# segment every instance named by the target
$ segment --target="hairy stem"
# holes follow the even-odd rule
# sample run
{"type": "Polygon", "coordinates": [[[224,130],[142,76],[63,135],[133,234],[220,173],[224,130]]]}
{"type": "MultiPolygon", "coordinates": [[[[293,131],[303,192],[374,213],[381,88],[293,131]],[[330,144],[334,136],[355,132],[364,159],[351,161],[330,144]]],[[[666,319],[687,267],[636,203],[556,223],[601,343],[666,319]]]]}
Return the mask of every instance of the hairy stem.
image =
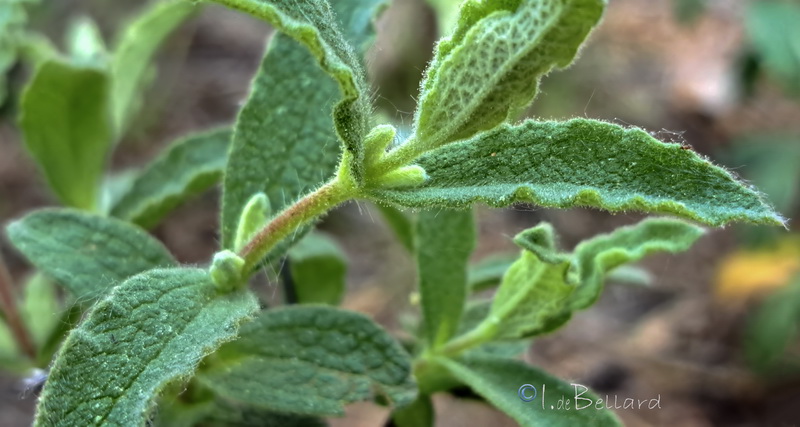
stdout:
{"type": "Polygon", "coordinates": [[[10,328],[15,340],[20,348],[29,358],[36,359],[36,350],[28,331],[23,322],[17,308],[17,304],[12,285],[11,277],[1,256],[0,257],[0,307],[10,328]]]}
{"type": "Polygon", "coordinates": [[[285,209],[259,230],[243,248],[238,255],[245,260],[244,271],[251,271],[272,248],[297,229],[329,211],[338,205],[356,196],[356,191],[352,185],[341,179],[336,178],[315,191],[307,195],[294,204],[285,209]]]}

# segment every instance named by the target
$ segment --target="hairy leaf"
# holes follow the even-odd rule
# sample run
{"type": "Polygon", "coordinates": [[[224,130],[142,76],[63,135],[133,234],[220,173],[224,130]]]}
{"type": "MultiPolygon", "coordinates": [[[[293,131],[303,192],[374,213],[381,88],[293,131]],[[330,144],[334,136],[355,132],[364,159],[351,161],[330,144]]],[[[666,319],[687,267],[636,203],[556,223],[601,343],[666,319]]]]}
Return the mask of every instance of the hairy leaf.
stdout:
{"type": "Polygon", "coordinates": [[[467,296],[467,264],[475,243],[475,226],[472,210],[464,211],[442,210],[421,211],[417,218],[415,231],[416,255],[419,278],[419,289],[428,345],[435,348],[447,342],[456,332],[467,296]]]}
{"type": "Polygon", "coordinates": [[[128,190],[116,203],[111,210],[112,215],[135,223],[146,228],[154,227],[166,214],[188,198],[211,187],[220,179],[226,164],[228,150],[230,145],[231,131],[227,129],[218,129],[212,131],[191,135],[180,140],[173,145],[136,177],[128,190]]]}
{"type": "Polygon", "coordinates": [[[623,263],[636,261],[653,252],[679,252],[687,249],[704,233],[701,228],[679,220],[659,218],[645,220],[633,226],[620,228],[609,234],[601,235],[580,243],[572,254],[558,253],[551,226],[543,224],[519,234],[514,241],[524,248],[520,258],[509,268],[494,298],[489,315],[477,329],[488,328],[493,337],[499,339],[511,339],[527,337],[548,332],[564,324],[575,311],[586,308],[595,302],[601,293],[605,274],[623,263]],[[549,237],[533,242],[533,236],[545,236],[549,237]]]}
{"type": "Polygon", "coordinates": [[[301,240],[294,246],[288,252],[290,270],[298,303],[316,303],[336,305],[340,303],[344,293],[347,267],[347,257],[332,239],[320,233],[311,233],[301,240]]]}
{"type": "Polygon", "coordinates": [[[324,306],[295,306],[264,311],[255,321],[243,326],[238,340],[221,347],[213,365],[198,373],[199,380],[222,397],[278,411],[319,415],[341,415],[345,404],[357,401],[371,399],[376,392],[398,406],[408,404],[415,398],[416,388],[411,378],[409,357],[396,341],[369,319],[360,314],[324,306]]]}
{"type": "Polygon", "coordinates": [[[120,220],[93,215],[69,209],[44,209],[30,214],[8,225],[7,231],[10,241],[41,271],[52,277],[70,291],[77,300],[100,298],[113,286],[134,275],[153,268],[174,266],[176,262],[163,245],[139,228],[120,220]]]}
{"type": "Polygon", "coordinates": [[[511,359],[486,356],[471,356],[455,360],[443,358],[435,359],[457,378],[465,383],[477,393],[518,422],[522,427],[581,426],[621,426],[619,419],[610,411],[606,409],[605,402],[597,409],[598,396],[588,390],[585,386],[578,384],[569,384],[521,361],[511,359]],[[559,399],[572,401],[570,409],[558,408],[559,399]],[[536,398],[534,398],[534,389],[529,387],[522,389],[526,384],[535,387],[536,398]]]}
{"type": "Polygon", "coordinates": [[[329,109],[337,96],[335,85],[316,64],[314,58],[297,42],[282,34],[277,34],[272,41],[253,84],[253,89],[237,120],[224,181],[222,217],[222,233],[223,247],[232,249],[239,219],[246,204],[254,194],[264,191],[274,212],[279,212],[302,195],[334,174],[339,153],[329,109]]]}
{"type": "Polygon", "coordinates": [[[123,27],[124,31],[117,40],[111,65],[113,118],[118,137],[123,134],[128,123],[138,107],[146,73],[158,48],[168,36],[196,10],[193,2],[181,0],[154,1],[151,6],[123,27]]]}
{"type": "Polygon", "coordinates": [[[452,36],[441,41],[422,85],[419,107],[415,118],[416,138],[420,153],[449,142],[470,137],[479,131],[490,129],[508,119],[514,119],[533,99],[537,91],[539,78],[555,67],[566,68],[573,60],[579,47],[600,18],[605,5],[604,0],[508,0],[491,2],[475,0],[467,0],[461,8],[457,26],[452,36]]]}
{"type": "MultiPolygon", "coordinates": [[[[333,108],[333,122],[336,132],[351,160],[350,164],[357,180],[360,180],[363,151],[361,144],[368,130],[368,121],[371,110],[363,69],[353,49],[342,34],[337,17],[326,0],[311,0],[300,2],[292,0],[212,0],[250,14],[269,22],[279,30],[306,46],[323,70],[335,80],[343,97],[333,108]]],[[[286,92],[288,96],[277,95],[274,99],[280,99],[288,111],[292,108],[293,99],[304,105],[303,112],[315,109],[325,116],[329,115],[327,107],[335,100],[326,92],[322,102],[314,102],[310,97],[313,93],[308,86],[318,89],[318,77],[310,79],[301,73],[308,67],[306,58],[290,66],[283,62],[283,56],[274,55],[279,59],[274,67],[285,68],[285,73],[297,82],[282,81],[290,85],[306,83],[304,92],[286,92]],[[308,93],[310,98],[304,97],[301,93],[308,93]]],[[[358,10],[347,3],[358,0],[342,0],[336,2],[339,14],[338,19],[350,21],[342,15],[348,10],[354,12],[358,10]]],[[[283,144],[296,143],[277,138],[283,144]]]]}
{"type": "Polygon", "coordinates": [[[74,425],[105,425],[144,426],[158,394],[169,382],[191,376],[199,361],[222,343],[235,337],[239,324],[257,311],[258,303],[249,291],[220,295],[205,271],[197,269],[180,269],[155,269],[133,277],[116,288],[92,310],[87,319],[76,329],[72,331],[56,357],[38,404],[35,426],[74,425]]]}
{"type": "Polygon", "coordinates": [[[41,169],[50,187],[63,204],[86,210],[97,210],[100,184],[112,135],[107,106],[107,77],[104,72],[93,68],[72,66],[55,60],[47,60],[39,66],[22,96],[20,123],[26,145],[41,169]]]}
{"type": "MultiPolygon", "coordinates": [[[[514,358],[525,352],[531,346],[531,339],[512,339],[510,340],[502,340],[492,341],[473,348],[469,349],[467,354],[475,354],[490,355],[509,358],[514,358]]],[[[492,303],[492,300],[488,299],[470,301],[466,306],[457,333],[460,335],[468,332],[476,327],[490,315],[492,303]]]]}
{"type": "Polygon", "coordinates": [[[529,121],[517,126],[505,125],[469,140],[448,145],[423,156],[418,163],[428,172],[429,180],[416,188],[372,191],[374,199],[411,207],[462,207],[480,201],[499,207],[518,202],[530,202],[543,206],[563,208],[582,206],[599,208],[614,212],[631,210],[672,214],[715,226],[738,220],[765,224],[784,225],[784,219],[771,208],[755,190],[738,181],[729,173],[680,145],[659,142],[641,129],[626,129],[616,125],[588,119],[575,119],[564,122],[541,122],[529,121]]]}

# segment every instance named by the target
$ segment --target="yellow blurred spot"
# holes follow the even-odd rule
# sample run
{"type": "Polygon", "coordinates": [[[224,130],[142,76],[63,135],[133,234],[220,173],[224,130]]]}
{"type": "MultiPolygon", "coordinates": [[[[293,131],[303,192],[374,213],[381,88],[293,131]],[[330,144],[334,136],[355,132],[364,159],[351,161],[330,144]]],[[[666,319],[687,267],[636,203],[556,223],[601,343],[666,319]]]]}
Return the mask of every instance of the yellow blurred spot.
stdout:
{"type": "Polygon", "coordinates": [[[754,296],[759,296],[786,285],[794,275],[800,272],[800,241],[796,238],[783,240],[777,247],[769,250],[745,251],[735,252],[721,262],[716,279],[716,296],[721,300],[730,302],[738,300],[744,300],[754,296]]]}

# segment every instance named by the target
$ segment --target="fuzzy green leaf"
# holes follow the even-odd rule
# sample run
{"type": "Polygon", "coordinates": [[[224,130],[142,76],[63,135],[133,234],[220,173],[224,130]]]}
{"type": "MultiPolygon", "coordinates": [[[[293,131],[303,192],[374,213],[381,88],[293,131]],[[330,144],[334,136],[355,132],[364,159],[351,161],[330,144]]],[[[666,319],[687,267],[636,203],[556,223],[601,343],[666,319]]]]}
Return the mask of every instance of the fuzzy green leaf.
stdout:
{"type": "Polygon", "coordinates": [[[197,9],[192,2],[181,0],[155,1],[138,16],[122,27],[124,31],[117,40],[111,65],[113,118],[117,135],[121,136],[138,107],[147,72],[151,65],[151,61],[159,47],[169,35],[197,9]]]}
{"type": "Polygon", "coordinates": [[[51,188],[63,204],[86,210],[94,210],[98,208],[99,189],[112,136],[107,106],[107,77],[104,72],[93,68],[72,66],[55,60],[48,60],[39,66],[22,96],[20,124],[26,145],[41,169],[51,188]]]}
{"type": "Polygon", "coordinates": [[[220,179],[226,164],[228,150],[230,145],[231,131],[227,129],[218,129],[212,131],[195,134],[181,139],[169,148],[136,177],[128,190],[116,203],[111,210],[112,215],[135,223],[146,228],[154,227],[166,214],[188,198],[211,187],[220,179]]]}
{"type": "Polygon", "coordinates": [[[583,206],[598,208],[614,212],[633,210],[671,214],[717,226],[733,221],[780,225],[784,225],[784,219],[765,202],[757,191],[738,181],[728,172],[712,164],[693,151],[674,144],[662,143],[640,129],[627,129],[613,124],[587,119],[575,119],[564,122],[541,122],[529,121],[517,126],[505,125],[469,140],[448,145],[424,155],[417,163],[428,172],[429,180],[416,188],[375,191],[371,194],[376,200],[412,207],[463,207],[479,201],[498,207],[507,206],[516,202],[531,202],[542,206],[564,208],[583,206]]]}
{"type": "Polygon", "coordinates": [[[687,249],[704,233],[701,228],[679,220],[662,218],[645,219],[634,226],[620,228],[609,234],[601,235],[580,243],[571,255],[558,252],[551,226],[543,224],[519,234],[514,241],[524,248],[520,258],[509,268],[494,298],[490,313],[476,330],[486,329],[494,339],[511,339],[527,337],[549,332],[562,325],[569,319],[574,311],[586,308],[595,302],[601,293],[606,273],[624,263],[636,261],[653,252],[665,252],[676,253],[687,249]],[[548,235],[552,236],[534,243],[532,236],[542,236],[548,235]]]}
{"type": "Polygon", "coordinates": [[[340,303],[344,293],[347,268],[347,259],[344,253],[332,239],[320,233],[311,233],[301,240],[288,251],[290,270],[298,303],[316,303],[336,305],[340,303]]]}
{"type": "MultiPolygon", "coordinates": [[[[502,340],[492,341],[473,348],[469,349],[467,354],[479,354],[510,358],[514,358],[525,352],[531,345],[531,339],[514,339],[510,340],[502,340]]],[[[479,300],[469,301],[465,308],[457,333],[459,335],[464,334],[478,326],[483,321],[488,317],[491,311],[492,299],[483,299],[479,300]]]]}
{"type": "Polygon", "coordinates": [[[342,415],[344,404],[373,398],[376,393],[381,395],[397,406],[408,404],[415,398],[416,388],[410,376],[410,360],[407,354],[394,339],[368,318],[360,314],[325,306],[295,306],[264,311],[256,320],[243,326],[238,340],[220,348],[212,365],[198,373],[198,379],[222,397],[272,410],[303,414],[326,415],[342,415]]]}
{"type": "Polygon", "coordinates": [[[564,68],[572,62],[580,46],[601,17],[605,4],[604,0],[515,0],[493,1],[467,0],[461,8],[457,26],[452,36],[444,39],[438,44],[435,57],[427,71],[420,95],[420,104],[415,119],[416,139],[419,153],[449,142],[470,137],[479,131],[490,129],[508,119],[514,119],[533,99],[537,91],[539,78],[554,68],[564,68]]]}
{"type": "Polygon", "coordinates": [[[115,425],[126,426],[145,425],[158,394],[169,382],[189,377],[201,359],[213,351],[221,344],[234,338],[239,324],[257,311],[258,303],[249,291],[220,295],[205,270],[180,268],[152,270],[128,279],[97,304],[88,317],[78,328],[72,331],[57,355],[37,408],[35,426],[76,425],[115,425]]]}
{"type": "Polygon", "coordinates": [[[153,268],[175,266],[176,262],[162,244],[137,227],[123,221],[66,209],[44,209],[30,214],[8,225],[7,231],[10,241],[41,271],[52,277],[70,291],[77,300],[93,299],[103,296],[111,287],[134,275],[153,268]]]}
{"type": "Polygon", "coordinates": [[[593,426],[598,427],[621,426],[621,423],[614,413],[606,409],[604,400],[600,410],[596,406],[599,397],[580,384],[569,384],[521,361],[511,359],[485,356],[471,356],[456,360],[441,358],[436,360],[457,378],[465,383],[477,393],[518,422],[523,427],[552,427],[593,426]],[[537,398],[530,401],[524,401],[517,393],[523,394],[527,398],[533,398],[533,389],[519,390],[528,383],[536,388],[537,398]],[[569,409],[557,408],[559,399],[568,399],[572,402],[569,409]]]}
{"type": "MultiPolygon", "coordinates": [[[[237,9],[270,22],[278,30],[305,45],[315,61],[337,83],[342,98],[333,108],[333,123],[336,133],[343,144],[356,179],[360,181],[362,173],[363,150],[362,143],[367,132],[370,113],[369,92],[361,64],[353,48],[348,44],[335,14],[327,0],[308,0],[300,2],[292,0],[212,0],[218,3],[237,9]]],[[[319,73],[307,74],[309,66],[305,55],[292,54],[299,62],[281,55],[276,51],[273,67],[283,68],[284,79],[279,81],[289,86],[300,85],[303,90],[299,92],[286,89],[272,94],[272,98],[281,100],[281,106],[287,111],[300,108],[299,116],[293,114],[286,117],[304,117],[309,113],[328,117],[328,106],[333,104],[335,96],[327,91],[321,91],[319,73]]],[[[354,11],[359,10],[346,3],[356,0],[335,1],[339,20],[350,21],[342,15],[348,10],[354,11]]],[[[275,137],[279,143],[273,145],[296,144],[298,139],[296,131],[290,138],[275,137]]],[[[314,141],[325,147],[327,132],[320,140],[314,141]]],[[[285,128],[287,123],[282,120],[276,128],[285,128]]],[[[297,50],[296,46],[291,46],[291,50],[297,50]]],[[[280,51],[283,55],[289,52],[280,51]]]]}
{"type": "Polygon", "coordinates": [[[222,240],[224,248],[232,249],[239,219],[246,204],[254,194],[264,191],[274,212],[278,212],[334,174],[339,154],[331,117],[329,112],[337,95],[337,87],[316,64],[314,58],[297,42],[282,34],[276,34],[269,47],[253,84],[253,89],[237,120],[230,154],[225,174],[222,215],[222,240]]]}
{"type": "Polygon", "coordinates": [[[475,245],[475,226],[472,210],[464,211],[442,210],[421,211],[417,218],[415,230],[416,256],[419,278],[419,289],[428,345],[435,348],[447,342],[456,333],[467,295],[467,268],[469,257],[475,245]]]}

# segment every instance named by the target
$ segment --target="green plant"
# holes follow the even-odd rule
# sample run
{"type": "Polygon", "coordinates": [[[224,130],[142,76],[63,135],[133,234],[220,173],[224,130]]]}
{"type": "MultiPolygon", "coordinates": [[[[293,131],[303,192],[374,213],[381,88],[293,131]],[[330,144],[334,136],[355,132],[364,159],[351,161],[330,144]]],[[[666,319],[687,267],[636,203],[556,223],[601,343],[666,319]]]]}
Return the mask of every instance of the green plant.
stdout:
{"type": "MultiPolygon", "coordinates": [[[[440,41],[421,88],[412,135],[398,142],[392,125],[376,125],[360,58],[373,36],[371,21],[384,6],[383,1],[216,0],[269,22],[277,29],[233,130],[219,130],[186,139],[152,164],[107,203],[100,203],[98,183],[109,142],[124,131],[134,76],[118,75],[115,90],[108,91],[108,70],[131,71],[130,67],[78,69],[57,62],[40,65],[23,98],[21,123],[29,149],[40,164],[52,188],[65,204],[84,209],[48,209],[34,212],[7,226],[10,241],[43,273],[65,287],[81,308],[94,302],[84,320],[69,333],[54,358],[37,408],[36,425],[141,425],[150,420],[158,424],[312,425],[323,422],[316,417],[342,414],[345,404],[365,399],[392,406],[395,425],[431,425],[433,417],[430,395],[465,385],[523,425],[616,425],[614,413],[593,406],[597,398],[586,391],[587,410],[537,410],[516,393],[526,383],[543,385],[551,396],[578,397],[576,387],[515,359],[532,337],[553,331],[596,301],[610,270],[656,251],[682,252],[701,236],[704,229],[678,219],[655,218],[585,241],[569,254],[560,250],[553,228],[545,223],[516,235],[522,253],[515,261],[467,268],[475,237],[471,204],[482,202],[498,208],[520,202],[563,208],[587,206],[614,212],[632,210],[669,214],[716,227],[734,221],[780,225],[785,222],[754,190],[682,145],[659,142],[645,131],[587,119],[552,122],[516,119],[535,97],[539,79],[551,70],[568,66],[605,9],[604,0],[466,0],[451,36],[440,41]],[[355,198],[376,202],[417,261],[422,317],[415,336],[405,347],[365,316],[328,306],[301,303],[337,303],[343,288],[342,261],[334,243],[294,242],[323,237],[309,232],[316,220],[337,206],[355,198]],[[171,254],[137,226],[151,227],[184,198],[222,177],[221,249],[206,268],[178,266],[171,254]],[[247,283],[264,261],[288,255],[298,305],[262,309],[247,283]],[[59,103],[38,103],[42,82],[77,100],[61,109],[59,103]],[[45,116],[66,127],[60,133],[28,124],[45,116]],[[498,287],[492,299],[470,298],[471,289],[498,287]],[[412,217],[396,207],[420,209],[412,217]],[[53,155],[56,145],[74,150],[53,155]]],[[[152,14],[152,23],[166,10],[187,8],[188,2],[166,2],[152,14]]],[[[133,40],[129,52],[137,52],[147,41],[133,40]]]]}

